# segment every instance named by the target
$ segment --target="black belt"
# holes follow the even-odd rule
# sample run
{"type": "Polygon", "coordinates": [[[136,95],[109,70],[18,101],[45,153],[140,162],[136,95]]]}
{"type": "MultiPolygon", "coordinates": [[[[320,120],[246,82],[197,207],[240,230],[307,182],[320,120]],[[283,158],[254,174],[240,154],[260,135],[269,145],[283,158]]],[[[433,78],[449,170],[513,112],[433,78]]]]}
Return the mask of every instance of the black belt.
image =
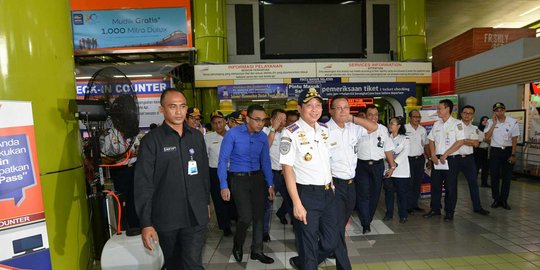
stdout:
{"type": "Polygon", "coordinates": [[[282,173],[282,170],[272,170],[273,173],[282,173]]]}
{"type": "Polygon", "coordinates": [[[333,177],[333,182],[336,184],[344,184],[349,185],[353,184],[353,179],[344,179],[333,177]]]}
{"type": "Polygon", "coordinates": [[[415,159],[424,158],[424,155],[419,155],[417,156],[410,156],[407,158],[411,159],[415,159]]]}
{"type": "Polygon", "coordinates": [[[383,162],[383,159],[375,160],[364,160],[360,159],[358,160],[368,164],[369,165],[375,165],[383,162]]]}
{"type": "Polygon", "coordinates": [[[325,185],[309,185],[297,184],[297,189],[299,190],[303,190],[320,191],[325,191],[331,189],[331,182],[325,185]]]}
{"type": "Polygon", "coordinates": [[[241,177],[244,176],[255,176],[262,175],[262,171],[258,170],[259,171],[243,172],[230,172],[230,175],[233,176],[241,177]]]}
{"type": "Polygon", "coordinates": [[[474,154],[463,154],[459,156],[463,157],[461,158],[465,158],[469,156],[472,156],[474,154]]]}
{"type": "MultiPolygon", "coordinates": [[[[463,156],[461,155],[457,154],[459,155],[451,155],[447,157],[447,159],[452,158],[460,158],[463,156]]],[[[436,154],[437,158],[439,158],[443,155],[437,155],[436,154]]]]}

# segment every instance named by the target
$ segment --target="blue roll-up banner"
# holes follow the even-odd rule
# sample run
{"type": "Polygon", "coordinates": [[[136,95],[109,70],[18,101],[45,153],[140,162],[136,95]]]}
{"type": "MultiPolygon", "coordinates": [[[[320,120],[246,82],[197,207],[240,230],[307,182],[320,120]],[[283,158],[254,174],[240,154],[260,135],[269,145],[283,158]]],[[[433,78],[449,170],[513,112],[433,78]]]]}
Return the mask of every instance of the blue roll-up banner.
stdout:
{"type": "Polygon", "coordinates": [[[186,8],[181,7],[175,8],[134,9],[114,10],[72,11],[73,43],[75,50],[83,50],[107,48],[140,47],[183,46],[188,46],[188,29],[186,8]]]}

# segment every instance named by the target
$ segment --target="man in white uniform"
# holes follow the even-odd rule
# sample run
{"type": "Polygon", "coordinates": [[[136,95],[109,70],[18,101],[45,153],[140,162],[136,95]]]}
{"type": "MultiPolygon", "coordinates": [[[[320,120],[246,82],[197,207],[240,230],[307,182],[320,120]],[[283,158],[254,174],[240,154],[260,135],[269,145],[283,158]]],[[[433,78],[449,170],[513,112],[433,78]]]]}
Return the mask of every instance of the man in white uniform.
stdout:
{"type": "Polygon", "coordinates": [[[355,117],[350,114],[350,107],[347,98],[342,95],[337,95],[332,98],[330,106],[331,119],[327,123],[330,133],[329,139],[331,155],[331,166],[333,182],[335,186],[335,197],[339,236],[338,243],[335,251],[336,265],[336,269],[340,269],[351,270],[351,264],[348,257],[347,248],[345,240],[345,228],[353,211],[355,205],[356,193],[353,180],[355,176],[357,145],[358,140],[377,129],[377,124],[366,119],[355,117]]]}
{"type": "Polygon", "coordinates": [[[407,207],[409,213],[416,211],[424,211],[419,207],[418,202],[420,195],[421,184],[424,176],[424,169],[426,165],[426,160],[429,155],[429,150],[426,129],[420,125],[421,115],[418,110],[413,110],[409,112],[410,123],[405,124],[406,134],[409,138],[409,155],[408,155],[411,179],[409,187],[407,207]]]}
{"type": "Polygon", "coordinates": [[[463,145],[465,137],[463,123],[450,115],[454,105],[452,101],[445,99],[439,102],[437,109],[437,114],[440,119],[434,125],[428,136],[431,158],[433,164],[431,184],[431,211],[423,216],[429,218],[441,215],[441,201],[443,182],[445,189],[445,213],[444,221],[449,222],[453,220],[455,208],[457,200],[457,179],[459,171],[459,160],[461,157],[458,152],[459,148],[463,145]],[[447,165],[447,168],[437,168],[436,165],[447,165]]]}
{"type": "Polygon", "coordinates": [[[327,126],[317,122],[322,113],[322,98],[314,87],[300,93],[298,100],[298,109],[300,113],[300,119],[286,128],[283,132],[280,145],[280,158],[287,188],[293,204],[294,226],[299,256],[290,259],[291,266],[297,269],[317,269],[318,264],[323,261],[334,251],[338,240],[337,217],[335,206],[335,196],[332,184],[332,178],[330,169],[329,132],[327,126]]]}
{"type": "Polygon", "coordinates": [[[465,135],[464,143],[458,151],[461,156],[459,160],[459,169],[464,175],[468,183],[471,200],[473,204],[473,212],[483,215],[488,215],[490,212],[482,208],[480,199],[478,183],[477,182],[477,171],[473,153],[473,147],[479,147],[480,133],[477,126],[472,125],[472,120],[474,116],[475,110],[474,106],[467,105],[462,108],[461,114],[465,135]]]}
{"type": "MultiPolygon", "coordinates": [[[[384,159],[386,158],[389,165],[389,169],[386,177],[390,177],[395,169],[398,165],[394,162],[394,158],[392,152],[394,145],[389,136],[388,129],[379,123],[377,130],[367,136],[362,137],[357,144],[358,149],[355,182],[357,194],[357,200],[356,204],[364,234],[370,232],[370,226],[376,211],[382,188],[382,183],[385,172],[384,159]]],[[[366,116],[368,120],[376,124],[378,123],[378,110],[376,106],[372,105],[367,105],[366,116]]]]}
{"type": "MultiPolygon", "coordinates": [[[[270,157],[275,190],[280,193],[283,200],[281,205],[276,214],[279,218],[282,224],[287,224],[288,222],[285,215],[292,212],[292,208],[290,205],[290,199],[287,192],[282,172],[282,167],[279,161],[280,156],[279,147],[283,128],[285,127],[286,112],[282,109],[274,109],[271,113],[270,127],[264,127],[263,132],[267,134],[270,148],[270,157]]],[[[270,242],[270,237],[269,233],[270,227],[270,219],[273,201],[267,200],[264,219],[263,238],[263,242],[270,242]]]]}
{"type": "Polygon", "coordinates": [[[215,111],[210,115],[212,128],[213,132],[206,133],[204,137],[209,161],[210,183],[210,190],[218,223],[219,229],[223,230],[223,236],[232,236],[230,224],[231,219],[236,219],[236,210],[233,201],[224,201],[221,196],[220,191],[220,184],[217,172],[219,154],[221,146],[221,143],[226,132],[225,127],[226,123],[223,115],[220,111],[215,111]]]}
{"type": "Polygon", "coordinates": [[[491,207],[496,208],[500,206],[507,210],[511,209],[507,201],[509,196],[510,184],[514,165],[516,161],[516,151],[517,139],[520,133],[519,127],[516,119],[505,116],[506,108],[503,103],[498,102],[493,105],[493,117],[489,120],[485,130],[485,136],[487,140],[491,140],[490,145],[490,168],[492,195],[494,201],[491,207]]]}

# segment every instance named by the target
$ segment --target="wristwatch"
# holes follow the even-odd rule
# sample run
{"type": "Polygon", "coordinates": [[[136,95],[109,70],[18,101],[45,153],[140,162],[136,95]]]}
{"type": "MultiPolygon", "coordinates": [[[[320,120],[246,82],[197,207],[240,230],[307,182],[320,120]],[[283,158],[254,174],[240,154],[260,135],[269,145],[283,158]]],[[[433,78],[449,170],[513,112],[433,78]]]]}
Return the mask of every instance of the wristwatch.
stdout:
{"type": "Polygon", "coordinates": [[[276,132],[276,129],[271,126],[269,128],[270,132],[276,132]]]}

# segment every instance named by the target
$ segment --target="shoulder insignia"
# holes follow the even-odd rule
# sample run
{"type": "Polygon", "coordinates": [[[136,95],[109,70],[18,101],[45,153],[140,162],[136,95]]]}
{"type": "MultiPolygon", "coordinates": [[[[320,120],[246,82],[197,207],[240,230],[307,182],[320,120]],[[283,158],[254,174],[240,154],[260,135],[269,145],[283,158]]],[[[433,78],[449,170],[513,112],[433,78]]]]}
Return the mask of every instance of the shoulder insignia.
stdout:
{"type": "Polygon", "coordinates": [[[287,155],[289,153],[291,146],[291,142],[289,141],[283,140],[280,142],[279,151],[280,149],[280,154],[285,155],[287,155]]]}
{"type": "Polygon", "coordinates": [[[459,131],[463,130],[463,128],[462,123],[458,123],[457,126],[458,130],[461,130],[459,131]]]}
{"type": "Polygon", "coordinates": [[[295,123],[294,123],[290,125],[285,128],[290,131],[292,133],[299,129],[299,126],[295,123]]]}
{"type": "Polygon", "coordinates": [[[319,125],[323,127],[328,128],[328,127],[325,123],[319,122],[318,123],[319,125]]]}

